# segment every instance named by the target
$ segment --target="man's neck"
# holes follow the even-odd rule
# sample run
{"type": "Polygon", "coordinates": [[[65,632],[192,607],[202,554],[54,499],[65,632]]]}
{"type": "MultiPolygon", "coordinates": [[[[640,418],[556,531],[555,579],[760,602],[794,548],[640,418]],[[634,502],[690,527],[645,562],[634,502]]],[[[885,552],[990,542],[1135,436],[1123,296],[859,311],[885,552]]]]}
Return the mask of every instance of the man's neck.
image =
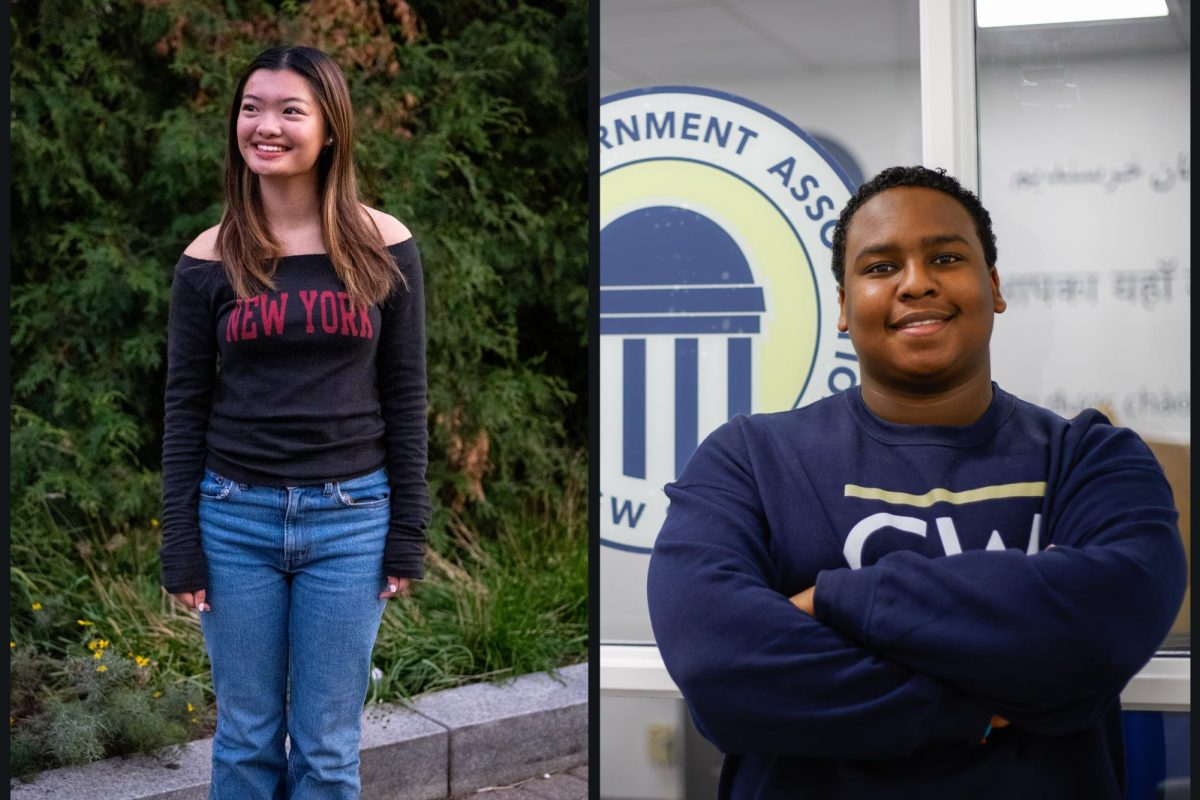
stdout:
{"type": "Polygon", "coordinates": [[[862,400],[874,414],[885,421],[898,424],[963,426],[972,424],[982,417],[994,397],[989,368],[982,370],[965,382],[944,390],[934,389],[928,391],[884,385],[863,375],[862,388],[862,400]]]}

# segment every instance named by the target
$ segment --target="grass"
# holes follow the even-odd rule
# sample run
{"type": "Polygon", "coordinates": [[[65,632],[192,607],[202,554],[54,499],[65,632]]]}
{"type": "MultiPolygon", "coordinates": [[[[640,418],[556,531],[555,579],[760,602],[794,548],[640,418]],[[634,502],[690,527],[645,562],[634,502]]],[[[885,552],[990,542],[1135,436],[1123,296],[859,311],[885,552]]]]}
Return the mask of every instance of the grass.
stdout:
{"type": "MultiPolygon", "coordinates": [[[[158,585],[159,530],[154,520],[114,533],[99,525],[69,527],[48,504],[14,521],[11,553],[10,772],[19,774],[131,752],[141,752],[211,734],[214,719],[211,679],[197,615],[175,604],[158,585]]],[[[492,517],[485,528],[464,515],[443,509],[431,537],[425,580],[414,583],[411,597],[387,605],[372,660],[383,677],[373,682],[368,702],[389,702],[480,680],[500,680],[581,662],[587,658],[587,537],[585,484],[581,475],[549,498],[526,502],[522,514],[492,517]]]]}

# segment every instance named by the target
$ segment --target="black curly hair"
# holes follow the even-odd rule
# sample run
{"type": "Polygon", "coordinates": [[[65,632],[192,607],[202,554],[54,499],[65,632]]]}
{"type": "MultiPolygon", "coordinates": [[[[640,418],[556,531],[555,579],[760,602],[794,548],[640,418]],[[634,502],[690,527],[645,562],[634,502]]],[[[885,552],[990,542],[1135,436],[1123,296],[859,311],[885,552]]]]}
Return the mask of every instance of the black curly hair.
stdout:
{"type": "Polygon", "coordinates": [[[986,264],[993,268],[998,254],[990,216],[976,195],[964,187],[943,169],[933,169],[919,166],[897,166],[886,168],[868,182],[861,185],[842,210],[835,226],[832,243],[832,268],[839,287],[844,286],[846,234],[851,220],[860,207],[874,196],[886,190],[901,187],[917,187],[934,189],[945,193],[957,200],[974,219],[977,233],[983,248],[986,264]]]}

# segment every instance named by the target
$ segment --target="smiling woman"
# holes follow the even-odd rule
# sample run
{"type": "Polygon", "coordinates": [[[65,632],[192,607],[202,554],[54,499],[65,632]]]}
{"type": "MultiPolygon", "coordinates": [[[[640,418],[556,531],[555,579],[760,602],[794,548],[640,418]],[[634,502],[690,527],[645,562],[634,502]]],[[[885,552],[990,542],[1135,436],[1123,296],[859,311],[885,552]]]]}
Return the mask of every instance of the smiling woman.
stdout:
{"type": "Polygon", "coordinates": [[[405,225],[359,203],[353,160],[353,119],[346,79],[331,58],[310,47],[265,50],[243,72],[231,106],[225,168],[226,208],[220,223],[189,245],[175,270],[170,311],[163,458],[162,584],[183,605],[199,611],[219,710],[213,748],[212,798],[357,798],[360,711],[368,688],[370,658],[386,602],[423,576],[424,530],[428,520],[424,311],[420,256],[405,225]]]}
{"type": "Polygon", "coordinates": [[[188,255],[223,260],[229,279],[241,297],[261,286],[271,286],[276,261],[280,256],[327,252],[338,278],[358,304],[375,304],[392,290],[397,265],[381,245],[409,238],[408,230],[394,218],[361,205],[354,162],[354,116],[346,80],[339,66],[318,50],[294,46],[263,51],[246,69],[236,90],[230,113],[225,161],[226,211],[219,225],[205,232],[188,250],[188,255]],[[273,218],[269,229],[263,213],[273,218]]]}

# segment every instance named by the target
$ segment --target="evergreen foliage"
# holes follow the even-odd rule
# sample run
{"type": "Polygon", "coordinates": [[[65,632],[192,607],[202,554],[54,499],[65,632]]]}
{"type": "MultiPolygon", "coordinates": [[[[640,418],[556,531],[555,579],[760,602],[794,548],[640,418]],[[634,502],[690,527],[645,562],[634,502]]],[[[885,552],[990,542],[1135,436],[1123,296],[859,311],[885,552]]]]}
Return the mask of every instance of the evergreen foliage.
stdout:
{"type": "MultiPolygon", "coordinates": [[[[205,668],[197,628],[161,604],[156,553],[167,307],[172,267],[191,238],[220,219],[222,162],[228,104],[241,69],[259,50],[282,43],[308,43],[334,55],[347,74],[357,117],[356,161],[365,202],[394,215],[411,227],[422,250],[427,286],[433,565],[428,602],[442,608],[456,592],[455,576],[484,564],[501,568],[503,542],[523,531],[528,550],[546,549],[550,561],[516,560],[516,567],[553,570],[563,557],[570,567],[547,592],[558,620],[569,632],[531,663],[484,636],[480,652],[422,682],[387,663],[392,694],[419,692],[484,673],[573,663],[586,655],[586,509],[582,508],[586,433],[586,0],[411,0],[45,0],[11,5],[12,321],[11,499],[13,635],[63,668],[80,639],[74,620],[85,608],[108,618],[123,648],[156,645],[156,663],[184,687],[205,668]],[[533,543],[548,538],[566,541],[578,559],[533,543]]],[[[95,758],[85,734],[116,752],[155,743],[147,728],[80,711],[84,698],[40,699],[28,688],[15,708],[14,753],[37,751],[40,766],[95,758]]],[[[147,702],[132,689],[112,701],[130,717],[147,702]]]]}

